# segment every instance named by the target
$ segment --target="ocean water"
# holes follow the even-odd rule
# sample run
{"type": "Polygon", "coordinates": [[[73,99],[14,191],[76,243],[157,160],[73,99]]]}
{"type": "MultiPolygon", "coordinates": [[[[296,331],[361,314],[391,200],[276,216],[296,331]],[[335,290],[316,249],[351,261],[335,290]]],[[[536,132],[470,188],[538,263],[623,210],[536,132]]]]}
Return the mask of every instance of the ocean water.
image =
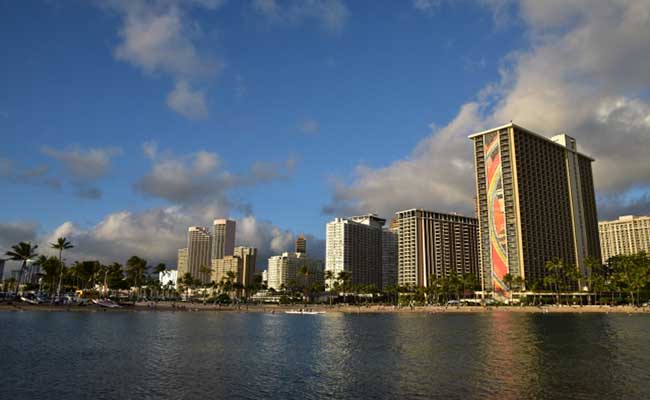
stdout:
{"type": "Polygon", "coordinates": [[[650,399],[650,315],[574,314],[565,315],[502,313],[470,314],[349,314],[301,315],[246,313],[96,312],[1,312],[0,317],[0,398],[35,399],[460,399],[496,398],[503,399],[545,398],[550,399],[650,399]]]}

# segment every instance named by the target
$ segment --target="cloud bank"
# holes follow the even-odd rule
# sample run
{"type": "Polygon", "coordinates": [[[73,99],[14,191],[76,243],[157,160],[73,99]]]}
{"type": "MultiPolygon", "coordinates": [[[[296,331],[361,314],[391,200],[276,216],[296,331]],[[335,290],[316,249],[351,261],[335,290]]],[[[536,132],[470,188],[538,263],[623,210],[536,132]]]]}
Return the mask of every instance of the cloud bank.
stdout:
{"type": "MultiPolygon", "coordinates": [[[[372,169],[359,164],[350,183],[339,180],[333,180],[332,200],[322,208],[327,214],[346,214],[372,211],[388,217],[397,210],[416,207],[473,214],[474,181],[472,145],[467,136],[472,133],[512,121],[547,136],[563,132],[575,137],[581,151],[594,157],[597,161],[593,165],[596,186],[603,216],[608,217],[619,212],[613,200],[623,198],[637,210],[646,208],[637,206],[647,204],[647,194],[650,189],[650,170],[647,156],[650,141],[650,3],[620,0],[606,1],[577,0],[572,2],[523,0],[517,3],[504,1],[482,1],[499,14],[511,9],[517,14],[511,16],[526,25],[529,49],[511,53],[502,62],[499,81],[488,85],[476,95],[476,99],[461,106],[455,118],[444,127],[433,126],[430,135],[421,141],[409,156],[382,168],[372,169]]],[[[438,2],[415,2],[425,4],[438,6],[438,2]]]]}

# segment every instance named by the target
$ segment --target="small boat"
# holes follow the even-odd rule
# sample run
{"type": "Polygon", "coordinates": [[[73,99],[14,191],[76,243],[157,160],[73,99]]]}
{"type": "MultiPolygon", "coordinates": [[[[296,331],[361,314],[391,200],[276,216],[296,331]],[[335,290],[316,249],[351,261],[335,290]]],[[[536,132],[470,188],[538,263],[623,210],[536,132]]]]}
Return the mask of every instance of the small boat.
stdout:
{"type": "Polygon", "coordinates": [[[108,299],[101,300],[95,299],[92,300],[93,303],[102,307],[111,308],[121,308],[121,306],[112,301],[108,299]]]}
{"type": "Polygon", "coordinates": [[[41,302],[37,297],[31,298],[23,296],[20,297],[21,301],[26,302],[26,303],[36,305],[41,303],[41,302]]]}
{"type": "Polygon", "coordinates": [[[321,314],[325,314],[325,311],[312,311],[294,310],[289,310],[284,312],[287,314],[303,314],[312,315],[321,314]]]}

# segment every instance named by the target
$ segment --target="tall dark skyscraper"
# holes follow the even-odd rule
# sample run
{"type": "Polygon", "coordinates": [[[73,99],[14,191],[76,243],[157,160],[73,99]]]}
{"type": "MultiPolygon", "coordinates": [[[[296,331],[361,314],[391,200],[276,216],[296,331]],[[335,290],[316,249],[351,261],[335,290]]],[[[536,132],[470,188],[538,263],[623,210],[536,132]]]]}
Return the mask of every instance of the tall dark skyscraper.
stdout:
{"type": "Polygon", "coordinates": [[[542,280],[546,274],[545,263],[557,257],[567,264],[576,266],[585,275],[585,260],[588,256],[600,260],[600,250],[595,198],[591,165],[593,159],[578,152],[575,139],[565,135],[557,135],[550,139],[511,123],[496,128],[474,134],[469,137],[474,143],[482,274],[484,289],[493,291],[498,296],[509,297],[510,289],[502,279],[507,273],[524,278],[526,285],[542,280]]]}
{"type": "Polygon", "coordinates": [[[301,234],[296,240],[295,245],[295,252],[297,253],[301,253],[306,254],[306,241],[305,236],[301,234]]]}
{"type": "Polygon", "coordinates": [[[427,287],[431,285],[431,278],[439,278],[454,275],[473,274],[478,277],[478,254],[477,219],[453,214],[446,214],[418,209],[413,209],[396,212],[396,227],[398,234],[398,270],[397,281],[400,286],[427,287]]]}

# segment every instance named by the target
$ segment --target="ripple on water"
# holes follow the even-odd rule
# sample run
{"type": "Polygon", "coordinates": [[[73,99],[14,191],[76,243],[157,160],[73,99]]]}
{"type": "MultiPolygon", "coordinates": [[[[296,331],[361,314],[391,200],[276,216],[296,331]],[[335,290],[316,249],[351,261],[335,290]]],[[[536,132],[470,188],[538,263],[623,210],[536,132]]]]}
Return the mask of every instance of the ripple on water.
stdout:
{"type": "Polygon", "coordinates": [[[351,315],[335,314],[304,316],[274,314],[186,313],[29,313],[0,313],[3,337],[0,343],[1,392],[3,398],[89,398],[98,399],[131,398],[156,399],[232,398],[249,399],[272,398],[300,399],[415,398],[475,398],[498,397],[502,399],[541,398],[650,398],[647,369],[650,364],[650,316],[598,315],[570,314],[564,315],[501,313],[466,315],[351,315]]]}

